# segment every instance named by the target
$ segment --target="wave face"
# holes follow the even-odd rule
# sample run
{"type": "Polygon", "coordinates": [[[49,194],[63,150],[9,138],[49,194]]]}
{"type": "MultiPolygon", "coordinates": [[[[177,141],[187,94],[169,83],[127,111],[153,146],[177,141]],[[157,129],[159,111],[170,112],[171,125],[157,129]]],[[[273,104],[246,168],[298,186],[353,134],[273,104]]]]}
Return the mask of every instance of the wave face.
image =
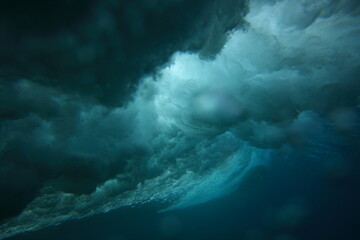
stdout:
{"type": "MultiPolygon", "coordinates": [[[[259,164],[266,165],[273,153],[285,146],[301,148],[323,133],[324,121],[344,135],[353,131],[357,125],[360,87],[360,41],[360,4],[355,1],[345,0],[300,1],[292,0],[271,1],[251,0],[247,6],[244,1],[229,0],[214,4],[195,19],[191,19],[196,34],[181,35],[183,42],[171,50],[172,55],[156,50],[153,54],[163,54],[153,74],[143,75],[138,82],[130,100],[124,103],[124,97],[116,98],[117,85],[125,83],[121,76],[115,74],[100,91],[89,97],[94,89],[78,90],[83,86],[94,82],[80,81],[78,86],[73,86],[68,82],[58,84],[52,80],[47,83],[36,78],[18,78],[13,81],[1,80],[0,91],[1,106],[0,149],[1,153],[0,178],[0,189],[2,197],[0,203],[7,211],[1,216],[0,239],[100,213],[104,213],[118,208],[154,203],[163,211],[186,207],[206,202],[232,192],[238,185],[247,170],[259,164]],[[119,99],[116,103],[107,104],[108,99],[119,99]],[[110,98],[102,98],[97,95],[105,95],[108,90],[110,98]],[[20,197],[23,202],[15,202],[20,197]]],[[[168,5],[159,1],[161,11],[171,15],[172,5],[179,7],[181,1],[169,1],[168,5]]],[[[154,14],[156,7],[144,5],[142,14],[154,14]]],[[[133,56],[128,61],[149,61],[143,55],[139,57],[133,56]]],[[[117,94],[124,95],[123,86],[117,94]]]]}

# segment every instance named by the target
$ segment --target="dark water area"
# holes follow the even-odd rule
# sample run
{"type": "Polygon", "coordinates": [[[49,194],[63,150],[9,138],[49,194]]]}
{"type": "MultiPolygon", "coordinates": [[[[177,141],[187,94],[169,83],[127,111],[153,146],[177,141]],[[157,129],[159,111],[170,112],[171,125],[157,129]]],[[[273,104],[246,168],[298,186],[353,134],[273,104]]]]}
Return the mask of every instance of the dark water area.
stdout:
{"type": "Polygon", "coordinates": [[[150,239],[194,240],[198,239],[209,240],[227,239],[260,240],[266,239],[281,240],[314,239],[338,240],[342,239],[355,240],[360,238],[360,195],[358,190],[360,186],[360,178],[356,171],[360,168],[358,161],[359,148],[355,148],[355,144],[348,144],[346,148],[350,151],[337,152],[339,159],[323,158],[315,159],[298,152],[279,153],[266,168],[260,167],[251,172],[238,189],[228,196],[197,206],[162,213],[158,212],[159,206],[147,206],[121,209],[105,214],[68,222],[61,225],[11,238],[8,240],[77,240],[82,239],[127,240],[150,239]]]}

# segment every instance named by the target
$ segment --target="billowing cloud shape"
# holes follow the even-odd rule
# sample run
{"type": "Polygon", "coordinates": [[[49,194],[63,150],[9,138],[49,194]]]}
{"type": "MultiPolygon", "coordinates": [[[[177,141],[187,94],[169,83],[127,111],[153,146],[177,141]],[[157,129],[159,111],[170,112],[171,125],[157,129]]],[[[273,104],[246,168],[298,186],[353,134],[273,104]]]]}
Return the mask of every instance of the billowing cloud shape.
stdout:
{"type": "MultiPolygon", "coordinates": [[[[343,133],[352,130],[358,118],[360,83],[359,4],[350,0],[336,1],[297,1],[293,0],[271,1],[251,0],[246,18],[247,27],[232,31],[226,43],[226,31],[239,24],[244,12],[242,1],[226,1],[213,9],[196,21],[194,38],[180,38],[182,46],[199,41],[202,47],[190,52],[191,48],[175,47],[177,51],[167,63],[150,75],[143,76],[132,95],[131,101],[113,106],[93,92],[96,97],[89,97],[93,87],[86,93],[80,89],[85,82],[79,81],[79,88],[67,82],[47,83],[29,78],[1,82],[0,97],[2,104],[0,108],[1,120],[0,149],[1,153],[0,178],[1,206],[7,209],[2,216],[1,238],[79,218],[109,211],[121,207],[155,202],[167,210],[194,205],[222,196],[236,188],[246,170],[269,159],[272,152],[285,145],[301,148],[314,133],[319,134],[325,121],[334,125],[343,133]],[[205,32],[212,33],[203,39],[201,28],[206,20],[211,22],[205,32]],[[20,196],[24,201],[12,202],[20,196]]],[[[110,100],[123,93],[122,83],[108,80],[110,100]]],[[[168,5],[158,1],[164,14],[171,14],[169,7],[182,1],[172,1],[168,5]]],[[[136,50],[141,64],[148,63],[140,45],[136,50]]],[[[101,87],[100,92],[106,94],[107,90],[101,87]]],[[[165,62],[155,61],[154,66],[165,62]]],[[[114,73],[115,78],[122,78],[114,73]]]]}
{"type": "Polygon", "coordinates": [[[145,74],[152,74],[156,68],[166,63],[175,51],[195,51],[205,58],[211,58],[219,52],[226,40],[228,31],[239,26],[243,25],[243,17],[246,12],[246,0],[226,0],[222,1],[204,0],[105,0],[82,0],[75,2],[68,0],[36,0],[31,2],[24,0],[5,0],[0,11],[0,43],[1,47],[0,62],[0,76],[4,76],[4,81],[11,81],[20,77],[30,79],[35,82],[96,100],[108,106],[117,106],[129,100],[130,93],[135,89],[139,79],[145,74]]]}

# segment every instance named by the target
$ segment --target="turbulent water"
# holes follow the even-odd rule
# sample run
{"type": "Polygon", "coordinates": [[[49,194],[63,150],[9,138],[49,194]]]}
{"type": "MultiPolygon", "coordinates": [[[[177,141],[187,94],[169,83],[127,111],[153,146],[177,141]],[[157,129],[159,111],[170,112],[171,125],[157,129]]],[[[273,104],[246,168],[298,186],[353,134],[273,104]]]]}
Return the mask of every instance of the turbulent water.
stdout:
{"type": "MultiPolygon", "coordinates": [[[[113,55],[120,55],[121,42],[129,42],[138,38],[142,40],[126,49],[122,59],[98,52],[104,51],[107,41],[91,37],[91,45],[78,47],[82,42],[66,35],[67,42],[80,42],[64,49],[70,54],[53,51],[53,47],[62,44],[59,36],[38,38],[39,42],[47,40],[53,45],[42,48],[28,39],[21,42],[15,56],[0,70],[0,124],[0,188],[1,200],[0,239],[58,224],[68,220],[82,218],[124,207],[156,203],[159,211],[169,211],[208,202],[233,192],[243,180],[246,173],[256,166],[266,165],[279,154],[286,154],[284,149],[296,149],[314,158],[326,152],[330,141],[345,142],[358,137],[360,94],[360,4],[356,1],[345,0],[339,1],[325,0],[311,1],[282,0],[277,1],[253,0],[248,1],[222,1],[167,1],[158,1],[153,5],[143,2],[142,11],[134,11],[131,20],[135,33],[127,29],[131,35],[128,39],[112,29],[120,25],[106,9],[99,14],[104,33],[108,37],[113,55]],[[147,35],[162,36],[167,27],[142,30],[141,17],[162,15],[171,16],[171,12],[182,4],[202,10],[184,17],[185,25],[193,29],[182,35],[176,32],[165,41],[163,37],[147,39],[147,35]],[[74,51],[79,48],[76,61],[55,69],[39,66],[31,62],[33,54],[25,51],[23,58],[30,69],[22,72],[21,49],[30,42],[36,45],[35,50],[59,54],[59,61],[71,59],[74,51]],[[16,74],[6,72],[13,67],[16,74]],[[99,76],[100,80],[94,80],[92,74],[99,76]]],[[[0,50],[10,55],[6,48],[3,43],[0,50]]],[[[50,62],[56,65],[55,58],[49,56],[50,62]]]]}

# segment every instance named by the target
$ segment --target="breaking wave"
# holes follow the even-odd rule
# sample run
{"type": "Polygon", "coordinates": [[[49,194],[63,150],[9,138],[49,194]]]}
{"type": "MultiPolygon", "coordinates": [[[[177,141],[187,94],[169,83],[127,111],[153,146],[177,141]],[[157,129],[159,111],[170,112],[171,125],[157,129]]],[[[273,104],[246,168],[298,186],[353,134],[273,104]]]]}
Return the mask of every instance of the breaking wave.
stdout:
{"type": "MultiPolygon", "coordinates": [[[[247,25],[231,31],[219,53],[210,57],[197,53],[180,51],[175,53],[167,64],[157,70],[155,74],[143,76],[134,93],[131,101],[120,107],[109,106],[27,79],[20,79],[14,82],[1,85],[0,98],[12,102],[11,107],[2,106],[0,111],[8,113],[15,108],[25,113],[20,116],[2,121],[0,148],[3,157],[1,171],[19,172],[13,181],[28,181],[31,186],[40,186],[34,197],[18,215],[6,220],[0,227],[0,240],[20,233],[58,224],[71,219],[77,219],[123,207],[155,203],[164,211],[196,205],[228,194],[236,188],[247,170],[270,161],[272,153],[285,145],[300,149],[321,127],[319,119],[326,119],[343,132],[350,131],[356,122],[359,102],[360,24],[359,5],[350,1],[297,1],[293,0],[271,1],[252,0],[249,4],[249,12],[245,18],[247,25]],[[21,159],[12,163],[14,157],[21,159]]],[[[239,9],[239,16],[243,16],[243,9],[239,9]]],[[[21,189],[29,187],[21,184],[21,189]]]]}

